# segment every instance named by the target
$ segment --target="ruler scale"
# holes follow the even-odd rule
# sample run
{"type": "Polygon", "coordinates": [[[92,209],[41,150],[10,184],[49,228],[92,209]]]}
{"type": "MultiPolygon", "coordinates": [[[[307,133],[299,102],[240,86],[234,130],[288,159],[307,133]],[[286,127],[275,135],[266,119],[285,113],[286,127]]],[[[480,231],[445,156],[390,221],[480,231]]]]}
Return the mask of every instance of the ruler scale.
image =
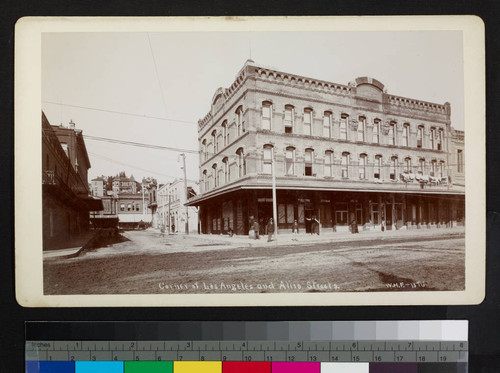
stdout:
{"type": "MultiPolygon", "coordinates": [[[[227,323],[217,323],[208,327],[206,322],[196,324],[200,331],[185,323],[177,323],[174,329],[172,323],[158,323],[157,328],[149,328],[151,332],[136,332],[142,339],[121,339],[117,337],[132,333],[103,333],[99,338],[89,339],[85,332],[73,333],[70,339],[40,339],[27,337],[50,336],[50,333],[27,333],[25,348],[26,373],[85,373],[89,372],[124,373],[142,372],[199,373],[265,372],[272,373],[314,372],[319,373],[372,373],[376,372],[421,373],[467,373],[468,354],[467,321],[437,321],[431,323],[423,321],[425,328],[421,328],[420,322],[332,322],[321,326],[329,326],[330,334],[320,331],[314,321],[308,324],[288,322],[269,323],[265,332],[239,333],[241,334],[217,332],[217,328],[224,329],[227,323]],[[399,330],[395,333],[389,329],[396,324],[399,330]],[[212,330],[207,333],[200,333],[203,328],[212,330]],[[321,334],[329,339],[315,339],[321,334]],[[243,335],[248,338],[243,339],[235,338],[243,335]],[[157,332],[163,328],[168,332],[157,332]]],[[[258,324],[244,323],[246,331],[258,324]]]]}

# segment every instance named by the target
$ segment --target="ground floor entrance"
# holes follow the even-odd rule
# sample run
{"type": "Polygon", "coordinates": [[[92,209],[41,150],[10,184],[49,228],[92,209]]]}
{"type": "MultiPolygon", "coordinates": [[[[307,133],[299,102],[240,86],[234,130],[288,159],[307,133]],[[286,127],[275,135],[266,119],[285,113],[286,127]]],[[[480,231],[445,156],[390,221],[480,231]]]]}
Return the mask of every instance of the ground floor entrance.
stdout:
{"type": "MultiPolygon", "coordinates": [[[[277,190],[277,220],[279,232],[290,233],[297,226],[299,233],[319,233],[319,230],[339,232],[353,230],[355,226],[360,230],[380,230],[419,229],[435,227],[451,227],[463,224],[464,220],[465,202],[464,196],[436,194],[415,194],[370,192],[321,191],[277,190]]],[[[240,190],[199,202],[200,232],[205,233],[223,234],[230,233],[241,235],[248,235],[249,228],[257,220],[261,234],[266,234],[266,226],[273,215],[273,205],[271,190],[240,190]]]]}

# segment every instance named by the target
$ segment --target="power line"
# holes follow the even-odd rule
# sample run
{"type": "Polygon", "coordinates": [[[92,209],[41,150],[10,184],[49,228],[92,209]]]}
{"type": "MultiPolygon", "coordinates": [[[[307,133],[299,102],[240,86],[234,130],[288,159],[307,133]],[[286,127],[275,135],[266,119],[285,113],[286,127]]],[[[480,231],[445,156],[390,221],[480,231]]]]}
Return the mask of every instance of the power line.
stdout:
{"type": "Polygon", "coordinates": [[[114,143],[124,145],[129,145],[139,147],[149,148],[153,149],[173,151],[184,153],[194,154],[198,154],[199,152],[195,150],[186,149],[171,147],[162,146],[142,143],[128,141],[122,140],[113,139],[101,137],[87,135],[83,135],[86,139],[114,143]]]}
{"type": "MultiPolygon", "coordinates": [[[[168,175],[154,171],[135,166],[115,160],[105,156],[91,152],[89,152],[90,155],[103,159],[107,161],[125,166],[142,171],[166,177],[173,179],[181,179],[181,177],[180,176],[176,176],[168,175]]],[[[199,182],[191,179],[187,179],[188,181],[193,182],[199,182]]]]}
{"type": "Polygon", "coordinates": [[[148,40],[152,57],[153,59],[156,75],[158,82],[162,99],[165,111],[166,113],[167,107],[163,91],[160,78],[159,75],[156,61],[152,46],[149,33],[147,33],[148,40]]]}
{"type": "Polygon", "coordinates": [[[143,114],[143,115],[139,114],[117,111],[91,107],[56,102],[43,100],[42,103],[44,103],[56,105],[76,108],[101,112],[124,115],[142,118],[159,120],[175,122],[189,124],[197,124],[196,122],[180,120],[176,119],[161,117],[151,116],[143,114]]]}

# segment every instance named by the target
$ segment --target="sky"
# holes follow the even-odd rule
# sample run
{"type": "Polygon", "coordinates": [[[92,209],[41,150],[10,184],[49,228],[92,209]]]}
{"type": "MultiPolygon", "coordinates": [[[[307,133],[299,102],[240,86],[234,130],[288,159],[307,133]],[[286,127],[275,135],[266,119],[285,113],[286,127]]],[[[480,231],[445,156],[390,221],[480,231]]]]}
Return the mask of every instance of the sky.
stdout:
{"type": "MultiPolygon", "coordinates": [[[[452,110],[452,127],[464,130],[464,90],[462,33],[457,31],[318,32],[241,32],[81,33],[42,33],[42,109],[52,125],[67,124],[71,119],[85,135],[198,151],[197,122],[208,113],[213,95],[219,87],[228,88],[248,58],[254,59],[255,63],[286,72],[342,84],[346,84],[361,76],[369,76],[382,82],[390,94],[443,104],[450,101],[452,110]],[[142,117],[127,115],[118,113],[133,113],[142,117]]],[[[103,174],[111,176],[123,171],[139,180],[148,176],[155,177],[161,184],[183,176],[180,152],[145,148],[99,141],[85,138],[90,160],[89,180],[103,174]]],[[[199,178],[198,155],[187,153],[186,158],[187,179],[195,180],[199,178]]]]}

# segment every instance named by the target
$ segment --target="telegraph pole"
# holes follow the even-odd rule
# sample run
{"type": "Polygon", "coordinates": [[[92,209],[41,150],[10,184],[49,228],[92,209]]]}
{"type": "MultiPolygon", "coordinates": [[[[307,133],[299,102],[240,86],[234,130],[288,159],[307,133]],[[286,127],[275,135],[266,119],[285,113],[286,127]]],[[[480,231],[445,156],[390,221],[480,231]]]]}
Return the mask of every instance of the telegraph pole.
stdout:
{"type": "Polygon", "coordinates": [[[168,197],[168,232],[169,234],[175,232],[171,232],[171,193],[170,186],[169,184],[168,197]]]}
{"type": "Polygon", "coordinates": [[[276,242],[277,240],[277,233],[278,229],[277,222],[277,207],[276,188],[276,184],[275,163],[275,152],[274,147],[270,150],[272,150],[272,188],[273,210],[273,215],[274,231],[274,235],[276,242]]]}
{"type": "Polygon", "coordinates": [[[186,168],[186,157],[184,153],[180,154],[181,158],[182,156],[183,164],[184,188],[185,196],[186,197],[184,207],[185,205],[185,215],[186,219],[185,224],[185,232],[188,236],[189,232],[188,211],[188,207],[187,204],[189,196],[188,195],[187,183],[186,168]]]}

